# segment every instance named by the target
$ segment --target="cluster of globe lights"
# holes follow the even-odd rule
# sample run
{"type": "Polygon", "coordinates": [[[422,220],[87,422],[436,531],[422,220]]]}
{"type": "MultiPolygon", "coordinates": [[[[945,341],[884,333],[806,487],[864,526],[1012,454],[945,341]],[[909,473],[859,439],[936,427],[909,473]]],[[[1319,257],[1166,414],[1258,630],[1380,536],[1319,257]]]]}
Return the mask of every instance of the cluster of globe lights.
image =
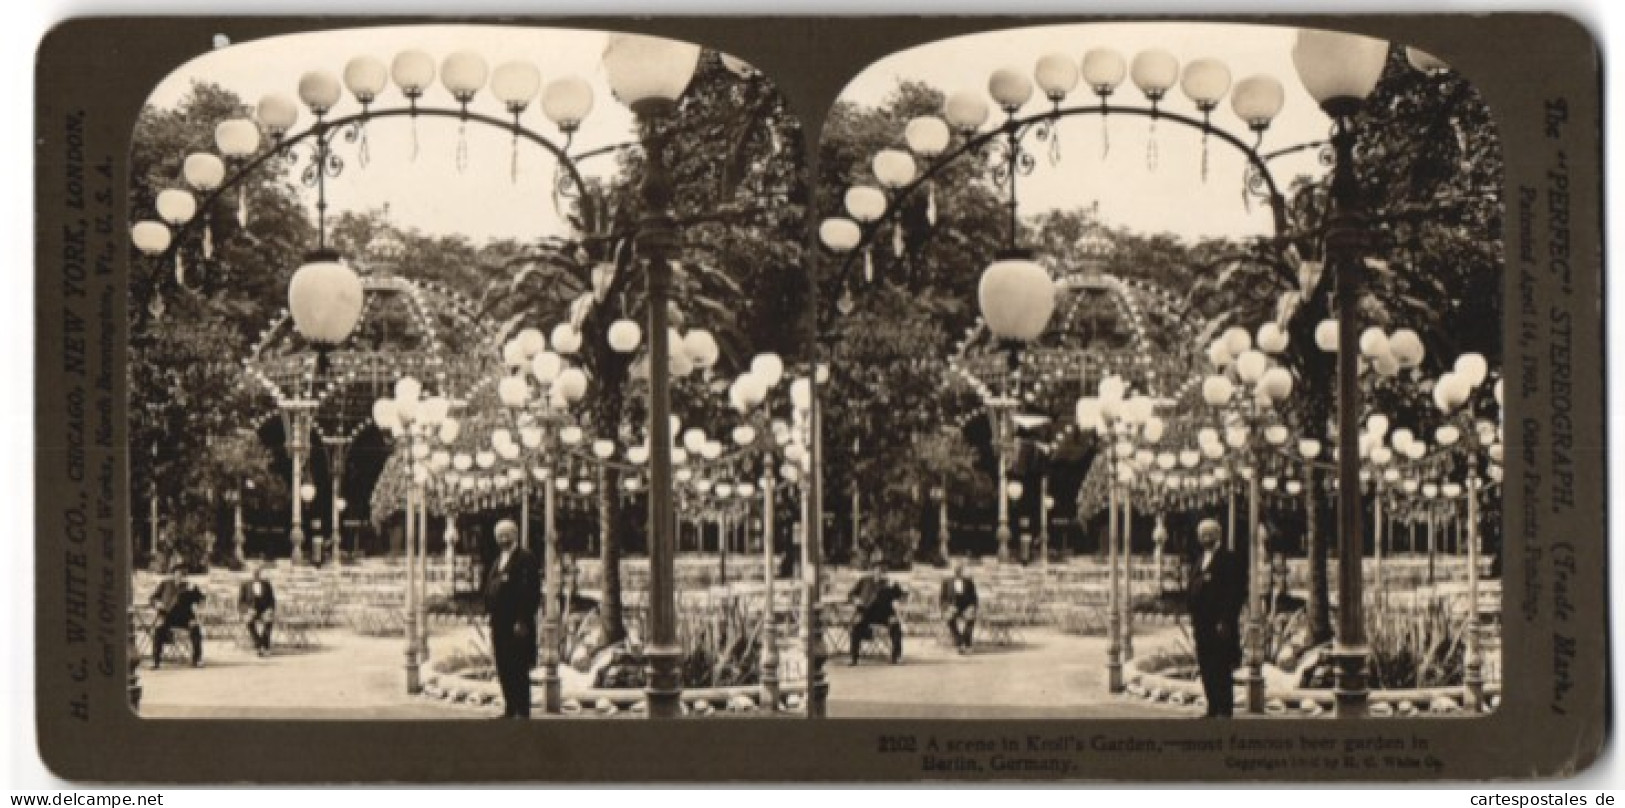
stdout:
{"type": "MultiPolygon", "coordinates": [[[[581,369],[569,366],[565,357],[576,354],[581,348],[581,333],[567,322],[554,327],[550,340],[537,329],[524,329],[503,346],[503,362],[508,371],[497,384],[498,400],[512,412],[526,412],[539,394],[545,394],[549,413],[562,413],[585,397],[589,380],[581,369]]],[[[763,405],[771,391],[784,380],[785,366],[778,354],[762,353],[753,357],[749,369],[737,376],[727,387],[730,405],[741,414],[748,414],[763,405]]],[[[714,368],[720,356],[716,338],[705,329],[693,329],[683,335],[672,330],[671,372],[678,377],[714,368]]],[[[713,465],[729,461],[727,444],[695,426],[682,431],[680,418],[671,416],[674,439],[673,463],[681,466],[691,463],[713,465]]],[[[523,420],[515,433],[503,427],[491,430],[493,458],[518,461],[523,449],[538,450],[544,439],[541,425],[523,420]]],[[[810,455],[785,422],[774,420],[771,432],[776,442],[783,447],[788,461],[781,473],[793,480],[801,473],[791,463],[806,463],[810,455]]],[[[642,329],[632,320],[621,319],[611,323],[606,336],[612,350],[625,354],[638,350],[642,329]]],[[[799,378],[790,385],[790,400],[800,411],[810,407],[811,382],[799,378]]],[[[587,443],[582,427],[569,423],[558,431],[559,440],[568,450],[587,443]]],[[[597,462],[610,463],[618,451],[613,440],[599,439],[591,442],[591,455],[597,462]]],[[[756,442],[756,427],[741,423],[730,436],[741,450],[756,442]]],[[[643,466],[649,459],[648,445],[627,446],[623,456],[631,466],[643,466]]],[[[677,471],[678,482],[701,482],[690,468],[677,471]]],[[[629,492],[642,487],[635,477],[623,483],[629,492]]],[[[582,494],[592,493],[590,480],[576,484],[582,494]]],[[[545,469],[534,469],[538,481],[547,478],[545,469]]],[[[492,465],[478,454],[475,459],[483,468],[492,465]]],[[[559,490],[568,490],[568,480],[557,480],[559,490]]]]}
{"type": "MultiPolygon", "coordinates": [[[[681,431],[681,447],[674,452],[674,463],[683,455],[702,457],[713,469],[735,469],[740,459],[753,453],[765,457],[776,450],[784,460],[777,473],[785,482],[795,482],[809,469],[812,458],[801,431],[782,419],[770,418],[769,395],[785,381],[785,367],[781,357],[772,353],[760,353],[753,358],[749,369],[739,374],[727,387],[729,404],[742,419],[728,433],[727,441],[709,436],[702,428],[693,426],[681,431]]],[[[676,481],[703,497],[719,501],[752,498],[758,491],[756,485],[749,480],[735,482],[708,478],[705,469],[683,468],[675,473],[676,481]]],[[[799,420],[811,408],[811,380],[799,376],[788,384],[788,398],[799,420]]]]}
{"type": "Polygon", "coordinates": [[[425,397],[422,383],[414,377],[405,376],[395,382],[392,397],[381,397],[373,403],[372,418],[377,425],[399,439],[406,439],[409,443],[410,476],[413,483],[421,487],[431,482],[432,476],[441,474],[454,463],[451,454],[445,449],[434,450],[435,441],[444,446],[454,445],[461,433],[461,422],[452,416],[453,402],[445,397],[437,395],[425,397]]]}
{"type": "MultiPolygon", "coordinates": [[[[1261,325],[1255,335],[1240,327],[1229,328],[1209,344],[1206,357],[1220,371],[1203,379],[1201,391],[1204,403],[1214,407],[1234,406],[1250,385],[1253,402],[1266,409],[1287,400],[1295,386],[1291,373],[1271,359],[1287,350],[1289,339],[1285,331],[1273,322],[1261,325]]],[[[1117,469],[1118,482],[1133,483],[1136,471],[1146,471],[1148,481],[1168,493],[1197,488],[1211,488],[1229,481],[1231,470],[1217,462],[1247,445],[1251,430],[1242,423],[1229,423],[1223,429],[1204,427],[1195,430],[1196,448],[1154,453],[1123,438],[1114,445],[1112,458],[1133,464],[1117,469]],[[1203,470],[1205,462],[1216,464],[1209,470],[1203,470]]],[[[1390,429],[1390,418],[1377,412],[1367,418],[1360,438],[1359,453],[1381,471],[1382,479],[1413,495],[1456,497],[1462,492],[1459,483],[1434,484],[1404,478],[1393,459],[1418,463],[1429,457],[1431,447],[1408,428],[1390,429]]],[[[1124,398],[1124,384],[1115,377],[1102,381],[1099,397],[1079,399],[1076,414],[1079,429],[1098,430],[1110,423],[1133,424],[1145,419],[1144,442],[1157,444],[1163,431],[1159,420],[1144,411],[1149,399],[1124,398]]],[[[1431,384],[1434,405],[1448,417],[1467,411],[1468,400],[1487,385],[1489,367],[1481,353],[1465,353],[1431,384]]],[[[1402,328],[1389,333],[1373,326],[1362,335],[1362,357],[1385,377],[1420,365],[1425,352],[1415,331],[1402,328]]],[[[1502,452],[1499,426],[1485,419],[1472,421],[1471,436],[1490,458],[1489,477],[1499,480],[1502,452]]],[[[1459,445],[1468,429],[1448,421],[1434,429],[1435,446],[1446,452],[1459,445]]],[[[1285,424],[1273,423],[1260,430],[1266,444],[1287,456],[1293,432],[1285,424]]],[[[1260,478],[1263,489],[1295,495],[1302,492],[1302,483],[1292,478],[1283,482],[1273,475],[1260,478]]],[[[1301,437],[1293,448],[1304,461],[1314,462],[1324,450],[1318,439],[1301,437]]],[[[1325,321],[1316,331],[1320,348],[1335,352],[1336,321],[1325,321]]],[[[1497,405],[1502,401],[1502,382],[1498,379],[1492,388],[1497,405]]],[[[1237,470],[1244,478],[1252,475],[1251,467],[1237,470]]],[[[1368,468],[1362,475],[1369,482],[1372,471],[1368,468]]]]}
{"type": "Polygon", "coordinates": [[[1118,482],[1131,483],[1135,470],[1129,463],[1147,460],[1148,451],[1137,445],[1136,436],[1148,444],[1160,443],[1165,433],[1166,422],[1155,414],[1156,400],[1149,396],[1132,393],[1123,378],[1109,375],[1099,383],[1096,396],[1080,397],[1076,403],[1074,416],[1079,429],[1116,437],[1108,457],[1117,470],[1118,482]]]}
{"type": "MultiPolygon", "coordinates": [[[[172,247],[173,234],[191,222],[199,208],[196,194],[215,195],[227,180],[228,167],[246,170],[311,133],[324,138],[323,130],[350,121],[362,126],[372,117],[440,113],[418,105],[436,83],[456,102],[461,120],[475,119],[512,129],[516,136],[523,130],[523,115],[539,97],[542,112],[567,140],[562,148],[538,136],[573,173],[564,149],[593,107],[595,98],[590,84],[577,75],[564,75],[543,85],[541,69],[529,61],[511,60],[491,68],[483,56],[471,51],[454,52],[438,62],[429,53],[415,49],[399,52],[388,65],[371,55],[351,58],[341,76],[322,70],[307,71],[298,81],[298,100],[277,92],[262,97],[252,118],[235,118],[218,123],[213,136],[217,152],[195,152],[183,159],[181,177],[188,188],[166,188],[154,199],[158,219],[138,222],[131,229],[132,244],[147,256],[160,256],[172,247]],[[486,88],[511,119],[510,123],[469,110],[486,88]],[[400,110],[374,111],[372,105],[384,97],[392,83],[409,105],[400,110]],[[342,102],[346,89],[360,108],[360,114],[328,122],[327,116],[342,102]],[[299,122],[301,102],[316,119],[316,124],[301,136],[287,137],[299,122]],[[262,130],[275,145],[269,152],[261,153],[262,130]]],[[[295,273],[289,287],[289,306],[300,333],[318,346],[339,344],[350,334],[361,316],[361,280],[334,252],[318,248],[295,273]]],[[[680,97],[697,67],[700,47],[676,41],[629,35],[612,36],[602,60],[617,98],[640,100],[680,97]]]]}

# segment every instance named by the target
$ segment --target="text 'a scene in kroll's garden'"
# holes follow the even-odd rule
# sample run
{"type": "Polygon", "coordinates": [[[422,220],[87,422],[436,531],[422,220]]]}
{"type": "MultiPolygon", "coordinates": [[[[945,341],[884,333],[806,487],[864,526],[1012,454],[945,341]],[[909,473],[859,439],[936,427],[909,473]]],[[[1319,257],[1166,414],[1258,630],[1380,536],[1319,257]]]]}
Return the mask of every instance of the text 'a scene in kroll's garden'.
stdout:
{"type": "Polygon", "coordinates": [[[1496,132],[1477,92],[1443,60],[1411,46],[1338,33],[1233,25],[1153,23],[1050,26],[968,36],[898,52],[850,82],[820,142],[820,353],[832,376],[820,393],[825,575],[848,631],[831,651],[831,713],[897,717],[1470,716],[1494,709],[1500,700],[1502,163],[1496,132]]]}
{"type": "Polygon", "coordinates": [[[329,31],[234,44],[196,58],[156,88],[134,134],[130,385],[133,578],[131,699],[143,717],[324,718],[484,718],[807,714],[805,640],[800,640],[799,527],[810,465],[806,197],[801,130],[771,80],[745,61],[697,44],[641,36],[529,28],[433,26],[329,31]]]}

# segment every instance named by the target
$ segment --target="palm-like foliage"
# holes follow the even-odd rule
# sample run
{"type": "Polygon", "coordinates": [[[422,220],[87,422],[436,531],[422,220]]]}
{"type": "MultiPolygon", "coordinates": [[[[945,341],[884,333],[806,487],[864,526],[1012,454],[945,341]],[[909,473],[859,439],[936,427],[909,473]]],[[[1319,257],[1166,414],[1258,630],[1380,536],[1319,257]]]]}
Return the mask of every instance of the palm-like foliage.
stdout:
{"type": "MultiPolygon", "coordinates": [[[[709,53],[676,112],[659,125],[658,139],[668,145],[664,158],[678,194],[673,211],[683,243],[673,273],[671,306],[673,327],[704,328],[715,334],[722,354],[714,373],[726,375],[748,366],[754,352],[775,351],[792,361],[803,354],[807,331],[796,329],[803,291],[799,252],[805,226],[800,207],[805,191],[798,154],[801,131],[771,84],[758,74],[734,75],[709,53]]],[[[647,321],[647,293],[634,227],[642,214],[639,188],[645,164],[640,152],[622,150],[619,178],[608,185],[588,188],[571,218],[581,231],[573,237],[541,241],[492,271],[484,296],[485,310],[516,328],[529,324],[549,331],[554,322],[569,321],[585,338],[577,360],[592,378],[588,418],[593,432],[626,444],[639,442],[648,415],[646,365],[637,356],[615,352],[607,342],[607,327],[619,318],[647,321]]],[[[607,643],[625,638],[619,560],[633,538],[642,540],[624,510],[617,473],[611,471],[598,493],[604,584],[602,608],[607,643]]],[[[675,381],[674,410],[687,421],[713,405],[709,383],[675,381]]]]}

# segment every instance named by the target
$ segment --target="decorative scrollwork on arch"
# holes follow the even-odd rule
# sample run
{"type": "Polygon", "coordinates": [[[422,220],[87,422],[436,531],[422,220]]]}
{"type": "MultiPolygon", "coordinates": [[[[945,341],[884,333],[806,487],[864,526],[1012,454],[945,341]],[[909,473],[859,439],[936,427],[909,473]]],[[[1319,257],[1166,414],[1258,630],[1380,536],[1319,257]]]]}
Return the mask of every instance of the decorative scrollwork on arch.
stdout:
{"type": "Polygon", "coordinates": [[[301,182],[308,187],[316,187],[325,179],[337,178],[341,175],[345,167],[344,159],[324,143],[318,146],[310,161],[304,169],[301,175],[301,182]]]}
{"type": "Polygon", "coordinates": [[[1021,145],[1019,136],[992,139],[982,154],[989,164],[989,175],[994,184],[1008,191],[1012,190],[1015,179],[1024,176],[1030,176],[1036,168],[1037,162],[1036,157],[1021,145]]]}

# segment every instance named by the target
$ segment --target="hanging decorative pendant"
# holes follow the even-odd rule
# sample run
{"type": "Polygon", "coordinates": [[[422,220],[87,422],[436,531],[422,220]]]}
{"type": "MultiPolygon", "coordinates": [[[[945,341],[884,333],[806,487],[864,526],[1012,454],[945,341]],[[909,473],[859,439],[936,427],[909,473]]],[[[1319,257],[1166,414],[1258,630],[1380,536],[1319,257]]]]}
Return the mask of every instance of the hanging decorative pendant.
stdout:
{"type": "Polygon", "coordinates": [[[1102,142],[1103,146],[1101,156],[1103,162],[1109,155],[1111,145],[1110,140],[1108,122],[1105,115],[1100,116],[1102,142]]]}
{"type": "Polygon", "coordinates": [[[177,285],[183,289],[187,288],[185,276],[186,268],[183,257],[183,252],[178,248],[175,253],[175,276],[177,285]]]}
{"type": "Polygon", "coordinates": [[[411,126],[412,144],[411,159],[414,163],[418,157],[420,149],[420,143],[417,118],[414,113],[411,120],[411,126]]]}
{"type": "Polygon", "coordinates": [[[893,247],[894,255],[898,258],[902,258],[905,250],[905,244],[901,225],[897,225],[893,227],[893,247]]]}
{"type": "Polygon", "coordinates": [[[161,320],[165,312],[165,306],[162,296],[155,292],[149,304],[148,309],[150,314],[154,320],[161,320]]]}
{"type": "Polygon", "coordinates": [[[865,248],[864,253],[864,265],[865,283],[872,283],[874,280],[874,268],[871,248],[865,248]]]}
{"type": "Polygon", "coordinates": [[[1202,139],[1201,162],[1201,179],[1204,184],[1207,182],[1209,170],[1209,138],[1208,133],[1204,130],[1202,139]]]}
{"type": "Polygon", "coordinates": [[[370,143],[368,135],[368,128],[364,122],[359,125],[358,162],[364,170],[370,162],[370,143]]]}
{"type": "Polygon", "coordinates": [[[247,228],[249,219],[248,208],[248,195],[246,186],[240,186],[238,196],[238,208],[237,217],[240,228],[247,228]]]}
{"type": "Polygon", "coordinates": [[[468,148],[466,130],[466,122],[459,122],[458,133],[458,140],[456,148],[456,169],[461,174],[466,168],[468,157],[468,148]]]}
{"type": "Polygon", "coordinates": [[[926,184],[927,197],[926,210],[926,217],[928,224],[934,227],[937,223],[938,213],[934,189],[934,181],[928,181],[926,184]]]}
{"type": "Polygon", "coordinates": [[[205,260],[210,260],[213,256],[213,247],[212,228],[207,224],[205,224],[202,240],[202,255],[205,260]]]}
{"type": "Polygon", "coordinates": [[[518,136],[516,132],[511,141],[510,166],[510,182],[516,184],[517,182],[518,158],[518,136]]]}
{"type": "Polygon", "coordinates": [[[1150,124],[1146,153],[1147,165],[1148,170],[1155,172],[1158,166],[1158,144],[1156,138],[1156,118],[1152,118],[1150,124]]]}
{"type": "Polygon", "coordinates": [[[842,294],[837,303],[837,307],[841,314],[848,315],[855,309],[855,302],[851,293],[850,287],[843,287],[842,294]]]}
{"type": "Polygon", "coordinates": [[[1058,165],[1061,161],[1061,140],[1058,126],[1052,126],[1050,133],[1050,138],[1048,154],[1048,158],[1052,167],[1058,165]]]}

